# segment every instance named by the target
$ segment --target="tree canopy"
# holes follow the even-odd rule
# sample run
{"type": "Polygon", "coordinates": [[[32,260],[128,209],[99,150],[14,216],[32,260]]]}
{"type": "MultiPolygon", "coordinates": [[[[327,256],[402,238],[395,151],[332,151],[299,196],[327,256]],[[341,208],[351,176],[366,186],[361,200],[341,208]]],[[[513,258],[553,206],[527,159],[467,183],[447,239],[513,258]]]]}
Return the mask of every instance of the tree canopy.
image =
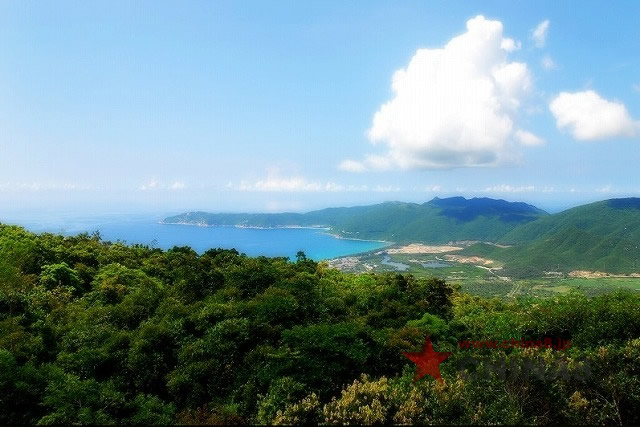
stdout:
{"type": "Polygon", "coordinates": [[[212,249],[200,255],[186,246],[167,250],[102,241],[99,234],[65,237],[53,234],[32,234],[19,227],[0,225],[0,424],[231,423],[481,423],[640,423],[640,295],[621,292],[589,298],[575,293],[555,298],[509,302],[472,297],[446,281],[392,273],[345,274],[297,254],[296,259],[248,257],[234,250],[212,249]],[[477,375],[471,378],[457,367],[471,353],[458,349],[459,339],[540,339],[551,336],[571,341],[572,346],[564,352],[541,349],[476,350],[483,363],[521,364],[533,358],[550,361],[561,357],[571,373],[587,360],[591,375],[585,382],[566,375],[512,379],[477,375]],[[441,367],[444,385],[427,376],[412,385],[414,365],[401,352],[419,350],[428,333],[437,350],[454,353],[441,367]]]}

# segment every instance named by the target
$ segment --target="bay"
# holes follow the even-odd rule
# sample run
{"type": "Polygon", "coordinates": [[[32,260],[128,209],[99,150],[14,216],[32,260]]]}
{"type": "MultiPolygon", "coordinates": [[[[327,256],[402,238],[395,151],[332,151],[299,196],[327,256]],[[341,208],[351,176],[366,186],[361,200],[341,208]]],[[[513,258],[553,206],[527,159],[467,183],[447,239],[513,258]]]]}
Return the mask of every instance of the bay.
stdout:
{"type": "Polygon", "coordinates": [[[386,246],[384,242],[357,240],[338,238],[329,234],[326,229],[296,228],[258,229],[254,228],[222,227],[204,227],[185,225],[160,224],[161,217],[142,215],[43,215],[31,213],[23,215],[0,215],[0,222],[20,225],[33,232],[52,232],[67,235],[73,235],[83,232],[99,231],[103,240],[148,245],[164,249],[169,249],[174,246],[190,246],[200,254],[211,248],[235,249],[250,256],[284,256],[294,259],[298,251],[304,251],[307,257],[317,261],[374,250],[386,246]]]}

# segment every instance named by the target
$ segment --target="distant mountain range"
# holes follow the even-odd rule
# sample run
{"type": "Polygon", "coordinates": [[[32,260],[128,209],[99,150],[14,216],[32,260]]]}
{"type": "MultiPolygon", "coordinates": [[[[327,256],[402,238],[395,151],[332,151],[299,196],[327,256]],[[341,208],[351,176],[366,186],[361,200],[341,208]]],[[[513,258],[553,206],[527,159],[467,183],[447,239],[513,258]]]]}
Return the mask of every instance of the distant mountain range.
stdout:
{"type": "Polygon", "coordinates": [[[252,214],[215,214],[203,212],[190,212],[167,218],[163,222],[169,224],[186,224],[206,226],[273,227],[328,227],[332,233],[345,237],[391,241],[397,243],[421,242],[437,244],[459,241],[483,241],[513,246],[504,248],[482,243],[472,244],[463,253],[493,258],[505,262],[506,268],[521,275],[537,275],[544,271],[568,271],[580,269],[626,273],[640,270],[640,198],[611,199],[577,207],[552,215],[529,204],[495,199],[454,197],[441,199],[437,197],[423,204],[396,202],[387,202],[375,205],[344,208],[329,208],[306,213],[252,214]]]}
{"type": "Polygon", "coordinates": [[[387,202],[374,205],[343,208],[329,208],[301,214],[297,213],[257,214],[235,214],[196,212],[189,212],[167,218],[163,222],[169,224],[186,224],[210,226],[270,227],[329,227],[333,233],[346,237],[392,241],[397,243],[416,242],[444,243],[457,240],[473,240],[496,241],[519,225],[533,221],[549,214],[531,205],[486,198],[466,199],[462,197],[452,197],[443,199],[437,198],[423,204],[396,202],[387,202]]]}

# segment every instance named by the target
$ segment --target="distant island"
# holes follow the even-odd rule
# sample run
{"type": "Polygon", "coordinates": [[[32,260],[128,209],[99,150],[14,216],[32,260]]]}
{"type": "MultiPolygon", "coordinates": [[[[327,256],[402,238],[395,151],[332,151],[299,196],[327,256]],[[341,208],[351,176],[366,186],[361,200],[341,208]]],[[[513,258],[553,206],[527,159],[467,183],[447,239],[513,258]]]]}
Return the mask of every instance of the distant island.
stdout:
{"type": "Polygon", "coordinates": [[[184,224],[202,226],[227,226],[264,228],[309,227],[327,228],[331,233],[339,237],[389,241],[398,244],[422,243],[429,244],[448,244],[456,242],[468,242],[458,255],[489,257],[505,263],[505,270],[517,276],[537,276],[550,271],[569,271],[579,269],[597,270],[615,273],[633,273],[640,269],[640,198],[611,199],[580,206],[555,214],[550,214],[530,204],[487,198],[437,197],[425,203],[388,202],[365,206],[330,208],[303,213],[223,213],[189,212],[163,219],[163,224],[184,224]]]}

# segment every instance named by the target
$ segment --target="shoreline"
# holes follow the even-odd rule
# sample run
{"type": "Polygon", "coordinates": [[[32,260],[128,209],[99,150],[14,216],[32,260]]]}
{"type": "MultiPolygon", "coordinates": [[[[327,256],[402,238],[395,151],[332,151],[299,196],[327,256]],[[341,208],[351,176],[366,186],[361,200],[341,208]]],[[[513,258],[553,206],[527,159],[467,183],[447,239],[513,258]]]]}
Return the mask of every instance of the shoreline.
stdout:
{"type": "MultiPolygon", "coordinates": [[[[166,225],[174,225],[193,226],[205,228],[223,227],[230,228],[250,229],[267,230],[290,229],[300,229],[323,230],[331,230],[331,227],[319,226],[309,226],[287,225],[270,227],[235,225],[215,225],[199,223],[185,222],[165,222],[161,220],[157,224],[166,225]]],[[[326,232],[322,233],[337,239],[370,242],[383,243],[385,247],[394,245],[396,243],[390,241],[371,239],[365,239],[350,237],[346,237],[336,233],[326,232]]]]}
{"type": "Polygon", "coordinates": [[[170,222],[158,221],[158,224],[165,225],[176,225],[193,226],[205,228],[225,227],[228,228],[255,229],[265,230],[286,229],[303,229],[326,230],[330,230],[330,227],[320,226],[305,226],[289,225],[269,227],[263,226],[255,226],[233,225],[215,225],[199,223],[181,222],[170,222]]]}
{"type": "MultiPolygon", "coordinates": [[[[359,241],[372,242],[383,243],[387,245],[385,246],[390,246],[396,244],[393,242],[383,240],[367,239],[366,239],[347,237],[338,234],[326,232],[327,233],[323,233],[331,236],[337,239],[350,240],[359,241]]],[[[329,229],[331,228],[326,228],[329,229]]]]}

